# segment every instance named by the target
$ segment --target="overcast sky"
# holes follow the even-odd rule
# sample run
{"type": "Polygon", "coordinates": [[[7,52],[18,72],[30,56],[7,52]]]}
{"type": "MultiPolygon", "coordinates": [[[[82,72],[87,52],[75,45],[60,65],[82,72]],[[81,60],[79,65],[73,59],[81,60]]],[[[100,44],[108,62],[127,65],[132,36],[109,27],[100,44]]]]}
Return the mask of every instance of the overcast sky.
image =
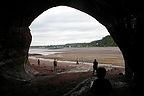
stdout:
{"type": "Polygon", "coordinates": [[[96,40],[98,40],[105,36],[109,34],[106,28],[97,21],[92,17],[85,13],[80,11],[73,8],[62,6],[58,6],[60,7],[54,7],[44,12],[33,21],[30,27],[31,32],[32,36],[32,42],[31,44],[32,46],[37,45],[54,45],[70,43],[79,43],[90,42],[96,40]]]}

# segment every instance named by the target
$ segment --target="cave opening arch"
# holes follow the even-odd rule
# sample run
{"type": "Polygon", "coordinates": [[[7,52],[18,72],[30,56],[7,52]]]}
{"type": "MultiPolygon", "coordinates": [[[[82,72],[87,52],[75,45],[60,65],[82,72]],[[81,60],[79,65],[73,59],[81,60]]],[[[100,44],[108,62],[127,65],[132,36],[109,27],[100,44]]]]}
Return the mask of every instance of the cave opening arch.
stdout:
{"type": "MultiPolygon", "coordinates": [[[[58,9],[58,7],[63,9],[63,8],[65,9],[67,8],[79,12],[80,13],[78,10],[73,9],[71,7],[67,7],[67,6],[59,6],[50,9],[53,9],[54,12],[56,11],[54,9],[58,9]]],[[[50,16],[47,15],[50,14],[49,11],[51,12],[53,12],[50,10],[49,9],[45,11],[45,14],[44,15],[42,15],[42,17],[45,16],[46,18],[49,18],[51,20],[50,16]]],[[[81,15],[84,15],[90,18],[89,14],[88,16],[85,13],[81,13],[81,15]]],[[[123,60],[120,60],[120,62],[118,62],[118,65],[121,65],[120,63],[122,63],[123,66],[123,60]]],[[[93,35],[97,36],[98,33],[93,32],[93,35]]],[[[109,64],[110,63],[111,64],[111,62],[109,61],[108,62],[104,62],[109,64]]],[[[60,15],[56,15],[56,17],[59,17],[60,15]]],[[[65,18],[68,18],[69,16],[65,16],[65,18]]],[[[95,22],[96,22],[95,19],[92,19],[95,22]]],[[[60,29],[59,32],[56,33],[61,33],[60,29]]],[[[37,21],[36,19],[36,22],[41,21],[39,20],[37,21]]],[[[102,63],[102,60],[100,60],[101,62],[100,63],[102,63]]],[[[84,57],[80,57],[80,59],[84,57]]],[[[54,37],[51,36],[53,39],[54,37]]],[[[90,21],[87,21],[87,22],[90,22],[90,21]]],[[[78,26],[81,26],[81,25],[78,25],[78,26]]],[[[55,29],[52,27],[52,29],[55,29]]],[[[103,33],[103,31],[100,32],[103,33]]],[[[68,43],[71,43],[71,42],[68,42],[68,43]]],[[[80,43],[80,42],[77,42],[77,43],[80,43]]],[[[73,17],[75,16],[74,14],[73,17]]],[[[35,22],[34,20],[33,22],[35,22]]],[[[41,25],[42,23],[40,23],[41,25]]],[[[121,59],[123,59],[123,57],[121,59]]],[[[43,14],[44,12],[42,13],[43,14]]],[[[49,27],[49,26],[46,26],[49,27]]],[[[95,26],[96,29],[96,26],[95,26]]],[[[117,57],[117,56],[114,56],[117,57]]],[[[83,33],[85,33],[83,32],[83,33]]],[[[89,33],[90,34],[90,32],[89,33]]],[[[75,59],[76,60],[76,58],[75,59]]],[[[77,16],[77,15],[76,15],[77,16]]],[[[43,19],[42,20],[43,20],[43,19]]],[[[45,19],[46,20],[46,19],[45,19]]],[[[58,20],[59,20],[59,19],[58,20]]],[[[73,19],[72,19],[73,20],[73,19]]],[[[90,20],[91,20],[91,19],[90,20]]],[[[43,21],[42,21],[43,22],[43,21]]],[[[56,27],[55,27],[56,28],[56,27]]],[[[70,29],[71,29],[71,28],[70,29]]],[[[105,28],[104,28],[105,29],[105,28]]],[[[40,31],[40,30],[39,30],[40,31]]],[[[106,33],[106,32],[105,32],[106,33]]],[[[108,33],[108,32],[107,32],[108,33]]],[[[48,35],[48,34],[47,34],[48,35]]],[[[45,35],[46,36],[46,35],[45,35]]],[[[90,39],[90,38],[89,38],[90,39]]],[[[86,51],[86,50],[85,50],[86,51]]],[[[116,54],[115,54],[116,55],[116,54]]],[[[76,56],[77,57],[77,56],[76,56]]],[[[121,56],[120,56],[121,57],[121,56]]],[[[112,57],[111,58],[112,58],[112,57]]],[[[114,57],[113,57],[114,58],[114,57]]],[[[93,58],[94,59],[94,58],[93,58]]],[[[109,58],[110,59],[110,58],[109,58]]],[[[81,60],[82,61],[82,60],[81,60]]],[[[91,61],[91,60],[90,60],[91,61]]]]}
{"type": "MultiPolygon", "coordinates": [[[[45,9],[41,12],[37,14],[36,13],[36,17],[35,15],[33,19],[32,17],[31,23],[30,21],[28,25],[30,26],[30,25],[35,19],[36,18],[45,11],[51,8],[61,6],[65,6],[73,8],[81,11],[91,16],[97,20],[102,24],[108,29],[108,31],[113,38],[116,43],[118,43],[118,47],[119,47],[121,51],[121,46],[120,48],[121,45],[118,39],[119,35],[118,37],[113,29],[115,28],[113,28],[113,24],[117,23],[115,22],[115,18],[113,16],[109,16],[109,15],[110,14],[112,13],[105,13],[99,11],[106,11],[106,7],[104,10],[98,10],[100,9],[98,7],[95,8],[97,8],[94,13],[93,10],[89,11],[90,9],[89,8],[85,8],[83,5],[79,6],[76,5],[72,3],[68,4],[70,3],[65,4],[60,4],[52,6],[48,7],[50,8],[45,9]],[[108,14],[107,16],[106,14],[107,14],[108,14]]],[[[128,70],[129,73],[129,68],[127,71],[127,67],[126,69],[126,73],[128,70]]]]}

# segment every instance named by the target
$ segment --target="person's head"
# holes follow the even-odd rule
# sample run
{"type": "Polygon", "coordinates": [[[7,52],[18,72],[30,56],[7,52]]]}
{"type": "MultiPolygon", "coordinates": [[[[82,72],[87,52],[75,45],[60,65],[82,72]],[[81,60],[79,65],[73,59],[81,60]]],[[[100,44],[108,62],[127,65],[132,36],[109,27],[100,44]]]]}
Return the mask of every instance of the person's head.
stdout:
{"type": "Polygon", "coordinates": [[[98,60],[94,59],[95,62],[98,60]]]}
{"type": "Polygon", "coordinates": [[[99,67],[97,70],[97,76],[99,79],[103,79],[105,77],[106,73],[106,69],[102,67],[99,67]]]}

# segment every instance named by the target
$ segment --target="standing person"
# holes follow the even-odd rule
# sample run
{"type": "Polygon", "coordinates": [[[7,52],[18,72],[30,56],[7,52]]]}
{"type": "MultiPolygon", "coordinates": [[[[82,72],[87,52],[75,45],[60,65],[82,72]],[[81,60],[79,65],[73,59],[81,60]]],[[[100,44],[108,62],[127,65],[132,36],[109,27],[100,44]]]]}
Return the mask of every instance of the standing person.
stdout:
{"type": "Polygon", "coordinates": [[[40,60],[38,58],[38,65],[40,65],[40,60]]]}
{"type": "Polygon", "coordinates": [[[94,59],[93,66],[93,76],[94,74],[97,69],[98,63],[96,59],[94,59]]]}
{"type": "Polygon", "coordinates": [[[79,64],[79,59],[77,57],[76,62],[76,64],[79,64]]]}
{"type": "Polygon", "coordinates": [[[56,70],[57,62],[57,60],[55,58],[53,63],[54,65],[54,72],[56,70]]]}

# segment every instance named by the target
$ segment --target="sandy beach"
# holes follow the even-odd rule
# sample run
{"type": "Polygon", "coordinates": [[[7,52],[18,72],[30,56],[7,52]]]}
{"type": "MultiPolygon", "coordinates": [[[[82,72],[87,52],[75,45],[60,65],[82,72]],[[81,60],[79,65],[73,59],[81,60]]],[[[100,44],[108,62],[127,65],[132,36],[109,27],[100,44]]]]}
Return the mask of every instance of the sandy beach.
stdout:
{"type": "Polygon", "coordinates": [[[55,54],[47,55],[29,55],[31,56],[35,56],[40,58],[53,59],[68,61],[74,61],[74,63],[77,59],[81,62],[90,62],[92,63],[94,59],[98,59],[96,60],[101,64],[113,64],[117,65],[124,66],[124,62],[122,54],[118,47],[96,47],[92,48],[69,48],[59,49],[47,50],[47,52],[55,52],[55,54]]]}
{"type": "MultiPolygon", "coordinates": [[[[35,59],[31,58],[29,58],[30,63],[32,67],[38,71],[41,75],[46,75],[65,72],[85,72],[92,71],[92,63],[94,59],[97,59],[99,66],[104,66],[102,65],[101,64],[109,65],[108,64],[124,67],[124,61],[122,55],[122,54],[119,49],[120,48],[114,47],[98,47],[94,48],[72,48],[56,49],[46,50],[46,52],[54,52],[55,54],[46,55],[34,54],[30,54],[30,57],[35,57],[35,59]],[[53,59],[57,59],[58,64],[56,68],[56,70],[54,70],[53,63],[53,59]],[[41,58],[40,61],[41,61],[39,66],[37,63],[37,58],[41,58]],[[80,61],[79,62],[79,64],[76,64],[76,60],[80,61]],[[65,62],[65,61],[69,61],[70,62],[65,62]],[[46,60],[49,59],[51,60],[46,60]]],[[[105,66],[108,69],[106,70],[112,69],[113,66],[105,66]]]]}
{"type": "MultiPolygon", "coordinates": [[[[114,88],[121,87],[121,84],[123,87],[125,83],[122,83],[124,78],[123,75],[118,75],[124,73],[124,62],[121,51],[116,47],[100,47],[96,48],[71,48],[57,49],[45,50],[45,52],[51,52],[55,54],[46,55],[34,54],[30,54],[29,57],[30,66],[36,70],[36,73],[33,73],[36,78],[32,80],[30,85],[27,86],[33,89],[32,90],[36,88],[40,90],[40,94],[34,91],[32,94],[37,94],[41,95],[41,92],[46,91],[48,92],[44,93],[43,94],[42,92],[43,96],[47,96],[49,94],[52,96],[71,96],[69,94],[75,93],[74,88],[75,90],[75,87],[79,89],[80,88],[86,87],[90,88],[90,83],[92,82],[92,78],[96,78],[92,76],[92,63],[95,58],[96,58],[99,63],[98,67],[105,67],[107,71],[106,79],[107,77],[111,82],[114,88]],[[56,58],[58,63],[56,68],[54,71],[53,60],[56,58]],[[39,66],[37,60],[40,59],[40,64],[39,66]],[[76,64],[76,60],[78,60],[80,64],[76,64]],[[77,86],[78,84],[79,86],[78,88],[77,86]],[[83,83],[82,84],[82,85],[79,84],[83,83]],[[68,95],[64,95],[64,94],[66,94],[68,95]],[[48,89],[49,91],[46,90],[48,89]]],[[[84,95],[80,95],[78,96],[82,96],[84,95]]],[[[76,96],[78,95],[73,95],[76,96]]],[[[85,95],[88,96],[90,95],[85,95]]],[[[114,96],[116,95],[111,95],[114,96]]]]}

